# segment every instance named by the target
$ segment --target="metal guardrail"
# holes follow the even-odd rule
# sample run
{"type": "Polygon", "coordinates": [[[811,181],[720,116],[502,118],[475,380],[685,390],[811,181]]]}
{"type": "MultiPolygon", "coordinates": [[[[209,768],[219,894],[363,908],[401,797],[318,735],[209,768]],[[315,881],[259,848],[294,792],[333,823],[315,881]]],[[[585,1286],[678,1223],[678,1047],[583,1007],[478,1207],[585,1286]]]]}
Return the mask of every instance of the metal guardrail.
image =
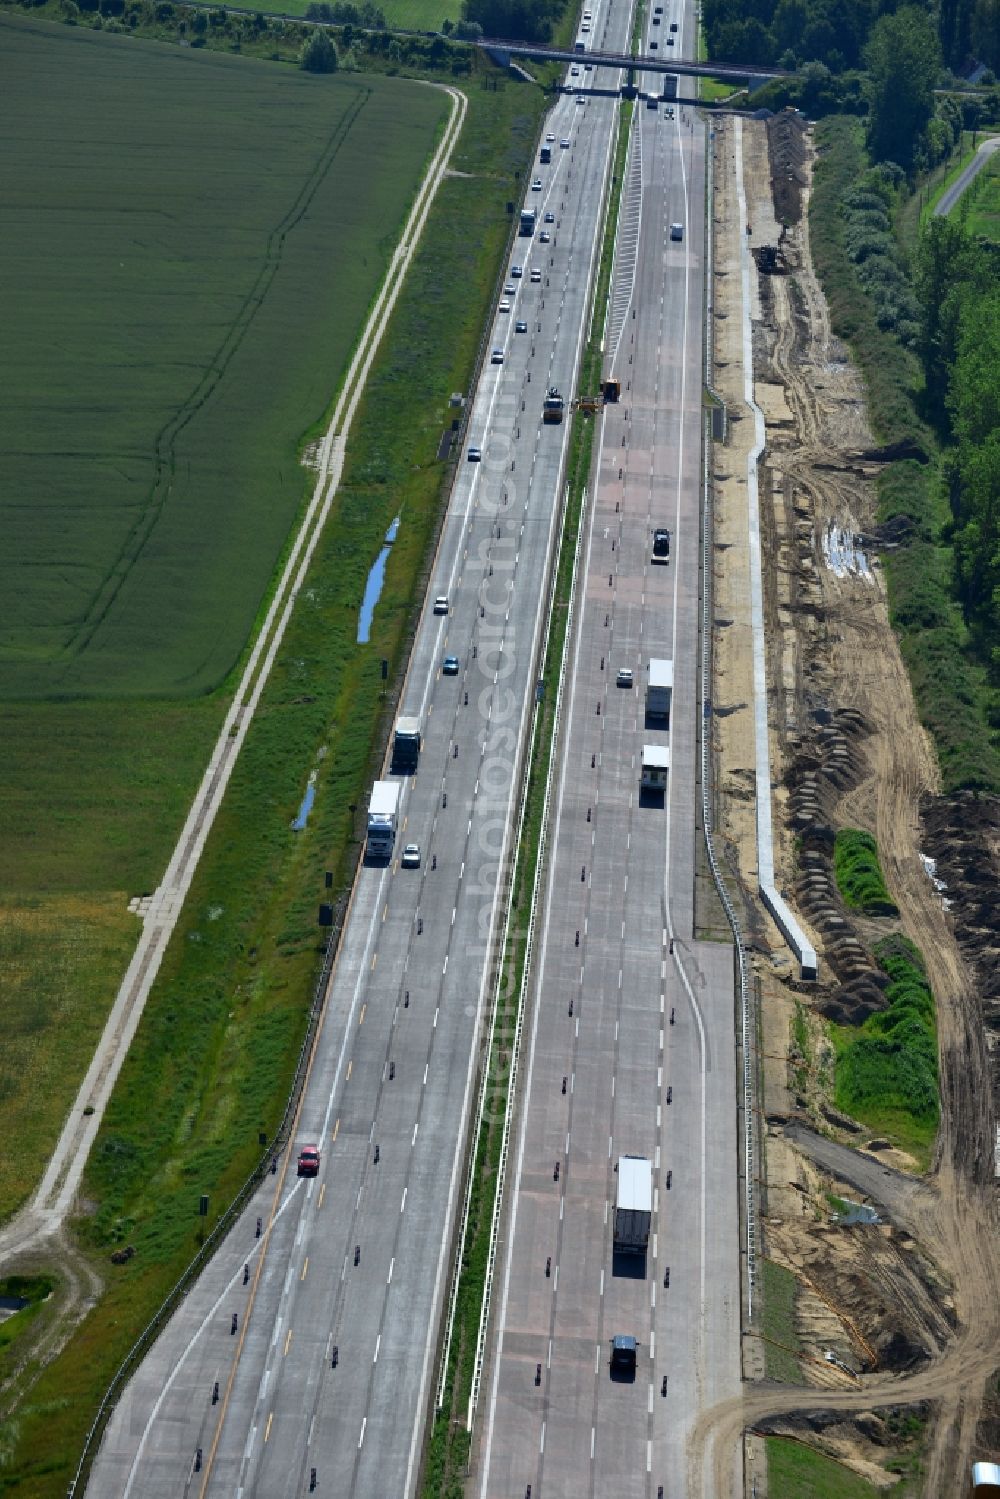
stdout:
{"type": "Polygon", "coordinates": [[[340,921],[330,933],[319,978],[315,985],[309,1021],[301,1047],[292,1085],[281,1121],[273,1139],[235,1197],[224,1211],[196,1255],[126,1354],[104,1396],[86,1437],[76,1471],[67,1491],[69,1499],[84,1493],[98,1445],[123,1389],[179,1304],[236,1221],[256,1189],[268,1174],[273,1159],[285,1146],[299,1105],[318,1024],[324,1008],[327,987],[343,931],[344,914],[342,910],[340,921]]]}
{"type": "MultiPolygon", "coordinates": [[[[710,417],[706,417],[703,444],[702,565],[701,681],[702,717],[700,747],[703,829],[711,873],[733,935],[737,956],[741,1022],[743,1141],[746,1199],[747,1317],[752,1320],[757,1276],[757,1211],[754,1193],[755,1157],[753,1091],[751,990],[748,961],[739,920],[723,879],[714,845],[711,803],[711,662],[712,572],[709,545],[712,527],[710,467],[712,446],[710,417]]],[[[714,187],[713,152],[707,152],[706,191],[706,291],[705,386],[713,396],[711,377],[714,361],[714,187]]]]}

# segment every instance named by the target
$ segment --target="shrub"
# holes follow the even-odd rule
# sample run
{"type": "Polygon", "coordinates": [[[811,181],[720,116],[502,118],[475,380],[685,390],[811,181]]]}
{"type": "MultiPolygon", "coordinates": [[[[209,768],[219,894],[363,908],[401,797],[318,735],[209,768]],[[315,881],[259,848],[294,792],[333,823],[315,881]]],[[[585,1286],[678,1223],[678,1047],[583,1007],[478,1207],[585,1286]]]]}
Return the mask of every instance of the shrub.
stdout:
{"type": "Polygon", "coordinates": [[[834,867],[837,884],[846,905],[874,916],[898,916],[898,909],[890,899],[879,862],[876,841],[872,835],[862,830],[842,829],[836,835],[834,850],[834,867]]]}

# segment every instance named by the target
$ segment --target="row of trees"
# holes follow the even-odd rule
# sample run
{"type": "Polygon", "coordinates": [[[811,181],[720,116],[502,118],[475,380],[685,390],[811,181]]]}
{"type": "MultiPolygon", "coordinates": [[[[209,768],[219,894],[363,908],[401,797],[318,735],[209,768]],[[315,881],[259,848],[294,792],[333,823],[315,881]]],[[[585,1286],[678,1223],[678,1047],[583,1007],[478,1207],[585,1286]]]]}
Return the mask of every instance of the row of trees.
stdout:
{"type": "Polygon", "coordinates": [[[899,66],[918,62],[922,71],[934,61],[959,69],[972,57],[995,69],[1000,69],[1000,0],[942,0],[939,9],[917,4],[891,15],[886,0],[704,0],[703,15],[710,57],[725,61],[745,61],[794,68],[808,62],[822,62],[834,75],[865,65],[867,47],[879,32],[887,36],[886,23],[909,14],[910,20],[899,29],[906,47],[899,66]],[[917,35],[929,37],[930,49],[914,54],[909,43],[917,35]]]}
{"type": "Polygon", "coordinates": [[[957,590],[976,650],[989,669],[994,685],[1000,686],[1000,246],[971,239],[960,220],[933,219],[922,238],[916,266],[916,285],[924,313],[919,348],[923,365],[928,416],[935,423],[947,447],[944,470],[951,510],[957,590]]]}

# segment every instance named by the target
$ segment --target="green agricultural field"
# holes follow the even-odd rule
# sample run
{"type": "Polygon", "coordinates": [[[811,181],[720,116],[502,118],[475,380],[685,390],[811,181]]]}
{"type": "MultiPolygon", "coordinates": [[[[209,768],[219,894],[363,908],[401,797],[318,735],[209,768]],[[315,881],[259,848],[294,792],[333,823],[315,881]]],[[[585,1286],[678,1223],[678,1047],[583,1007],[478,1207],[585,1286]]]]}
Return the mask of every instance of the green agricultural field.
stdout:
{"type": "Polygon", "coordinates": [[[328,79],[214,52],[166,48],[69,28],[48,28],[5,17],[0,22],[5,77],[0,109],[5,148],[0,157],[0,224],[8,288],[0,356],[5,421],[0,446],[0,698],[197,696],[218,687],[240,655],[304,492],[296,451],[304,432],[321,419],[378,283],[447,105],[440,92],[395,80],[347,74],[328,79]]]}
{"type": "Polygon", "coordinates": [[[6,1140],[33,1141],[0,1168],[0,1221],[32,1189],[86,1066],[139,930],[126,902],[157,885],[225,710],[224,694],[206,692],[238,659],[310,480],[297,461],[297,445],[329,405],[448,105],[439,91],[377,77],[310,78],[290,68],[202,51],[173,48],[2,15],[0,115],[9,149],[0,155],[0,207],[8,280],[0,354],[5,419],[0,424],[0,673],[3,836],[0,840],[0,980],[7,1039],[0,1067],[0,1121],[6,1140]]]}

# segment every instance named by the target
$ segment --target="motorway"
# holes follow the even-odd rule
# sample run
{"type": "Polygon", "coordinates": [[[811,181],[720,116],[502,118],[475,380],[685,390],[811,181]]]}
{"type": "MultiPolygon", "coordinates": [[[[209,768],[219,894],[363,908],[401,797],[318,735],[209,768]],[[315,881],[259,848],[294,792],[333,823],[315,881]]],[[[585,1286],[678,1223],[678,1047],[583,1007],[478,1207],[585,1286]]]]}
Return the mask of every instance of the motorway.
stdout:
{"type": "MultiPolygon", "coordinates": [[[[414,1488],[450,1264],[451,1232],[461,1191],[462,1151],[488,1002],[487,981],[500,913],[500,875],[511,855],[515,770],[531,715],[546,583],[556,537],[568,425],[542,427],[541,402],[550,383],[571,394],[587,322],[617,102],[594,96],[583,107],[567,96],[556,105],[548,125],[557,138],[551,166],[536,168],[543,190],[529,195],[541,214],[552,211],[551,244],[519,239],[512,260],[524,264],[509,314],[498,313],[489,344],[505,351],[502,365],[486,364],[473,399],[467,442],[482,449],[482,463],[460,462],[428,591],[450,599],[448,616],[425,615],[418,633],[400,711],[424,717],[424,747],[418,774],[406,783],[397,855],[389,867],[363,866],[356,882],[292,1147],[255,1197],[127,1387],[110,1421],[87,1488],[98,1495],[296,1495],[311,1491],[341,1495],[409,1495],[414,1488]],[[303,1143],[319,1143],[323,1154],[318,1178],[297,1180],[293,1161],[303,1143]],[[411,839],[422,845],[421,869],[399,869],[398,848],[411,839]],[[440,675],[445,653],[460,657],[459,677],[440,675]]],[[[592,5],[603,38],[621,48],[628,37],[629,12],[621,0],[592,5]]]]}
{"type": "MultiPolygon", "coordinates": [[[[498,1262],[492,1347],[481,1399],[472,1491],[482,1496],[615,1495],[620,1499],[712,1495],[712,1474],[688,1472],[687,1438],[700,1411],[740,1391],[740,1278],[737,1180],[734,955],[730,945],[696,940],[693,901],[697,845],[698,651],[703,339],[704,133],[693,112],[677,103],[675,118],[637,103],[627,181],[641,202],[623,204],[606,371],[621,379],[621,405],[605,407],[596,491],[580,568],[566,687],[564,734],[551,816],[551,856],[537,924],[542,934],[533,981],[531,1031],[504,1251],[498,1262]],[[654,1212],[649,1250],[641,1264],[611,1253],[616,1160],[622,1154],[646,1155],[654,1164],[654,1212]],[[674,700],[669,731],[644,724],[643,682],[649,658],[674,660],[674,700]],[[647,805],[639,789],[642,744],[670,744],[671,766],[665,803],[647,805]],[[640,1352],[635,1383],[609,1376],[609,1342],[616,1333],[636,1336],[640,1352]],[[650,566],[653,527],[672,531],[670,566],[650,566]],[[615,673],[624,665],[634,672],[634,688],[616,688],[615,673]],[[672,222],[684,224],[683,243],[668,238],[672,222]]],[[[677,20],[679,46],[695,47],[693,13],[665,0],[660,35],[677,20]]],[[[742,1491],[736,1452],[722,1499],[742,1491]]]]}

